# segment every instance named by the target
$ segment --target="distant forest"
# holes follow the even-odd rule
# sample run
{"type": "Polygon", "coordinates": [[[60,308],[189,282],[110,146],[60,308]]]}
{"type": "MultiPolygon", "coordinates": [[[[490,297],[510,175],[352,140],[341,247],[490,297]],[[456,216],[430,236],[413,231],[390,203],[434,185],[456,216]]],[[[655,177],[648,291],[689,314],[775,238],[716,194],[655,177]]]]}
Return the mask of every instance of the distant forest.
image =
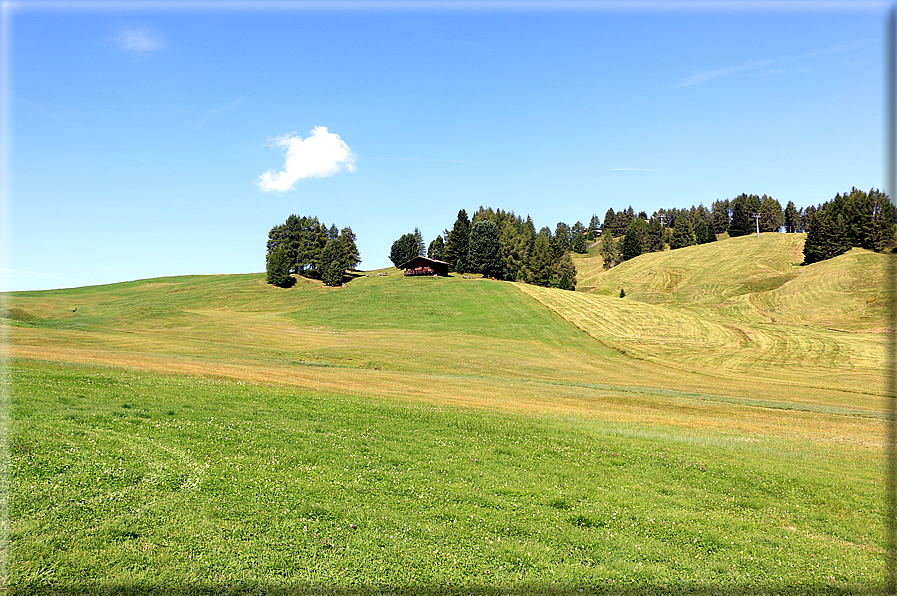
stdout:
{"type": "Polygon", "coordinates": [[[853,188],[822,204],[798,209],[791,200],[783,207],[774,197],[743,194],[731,199],[713,201],[709,210],[702,204],[685,209],[659,209],[649,216],[643,211],[636,213],[631,206],[616,212],[608,208],[603,221],[593,214],[588,224],[558,222],[553,232],[548,226],[537,230],[529,215],[524,219],[510,211],[480,207],[469,220],[465,209],[460,210],[454,225],[435,238],[427,248],[418,228],[393,242],[390,258],[396,266],[418,255],[449,262],[454,271],[479,273],[494,278],[573,290],[576,285],[576,271],[570,253],[585,254],[596,241],[605,270],[647,252],[654,252],[713,242],[722,234],[735,237],[761,232],[807,233],[804,250],[805,264],[834,257],[855,246],[882,252],[895,247],[895,209],[886,194],[876,189],[866,192],[853,188]]]}
{"type": "MultiPolygon", "coordinates": [[[[393,242],[389,257],[395,266],[420,255],[450,263],[452,270],[461,273],[480,273],[488,277],[571,290],[576,288],[576,269],[570,254],[585,254],[596,242],[605,270],[645,253],[679,248],[716,241],[720,234],[737,237],[759,232],[806,232],[803,263],[808,264],[838,256],[855,246],[880,252],[894,250],[897,212],[886,194],[875,188],[867,192],[853,188],[827,202],[798,209],[791,200],[784,208],[774,197],[743,194],[731,199],[713,201],[709,209],[702,204],[685,209],[659,209],[649,216],[643,211],[636,213],[631,206],[621,210],[607,209],[603,221],[593,214],[588,224],[558,222],[553,231],[547,226],[537,230],[530,216],[523,218],[512,211],[480,207],[471,217],[461,208],[453,225],[427,245],[418,227],[393,242]]],[[[290,273],[320,279],[327,285],[342,285],[347,271],[356,269],[361,260],[352,228],[327,227],[316,218],[290,215],[284,224],[273,227],[268,234],[266,266],[268,283],[289,287],[294,281],[290,273]]]]}

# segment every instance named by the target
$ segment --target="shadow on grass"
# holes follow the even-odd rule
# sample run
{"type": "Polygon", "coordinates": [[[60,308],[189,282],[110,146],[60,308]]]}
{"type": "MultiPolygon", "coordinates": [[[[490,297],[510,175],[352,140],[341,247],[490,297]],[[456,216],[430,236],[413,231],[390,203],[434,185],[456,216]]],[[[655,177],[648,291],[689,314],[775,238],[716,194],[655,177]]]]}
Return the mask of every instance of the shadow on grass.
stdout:
{"type": "Polygon", "coordinates": [[[800,584],[791,586],[772,583],[720,586],[700,584],[622,584],[614,582],[605,585],[523,584],[501,587],[468,584],[457,586],[369,586],[357,587],[300,585],[284,586],[270,586],[258,584],[230,584],[200,583],[188,585],[118,584],[90,584],[66,586],[9,586],[4,592],[14,594],[66,596],[97,595],[102,596],[135,595],[159,596],[166,595],[255,595],[278,596],[303,595],[371,596],[432,595],[462,596],[475,595],[532,595],[541,596],[605,594],[634,595],[684,594],[701,596],[796,595],[839,594],[868,595],[884,593],[885,585],[878,588],[852,586],[800,584]]]}

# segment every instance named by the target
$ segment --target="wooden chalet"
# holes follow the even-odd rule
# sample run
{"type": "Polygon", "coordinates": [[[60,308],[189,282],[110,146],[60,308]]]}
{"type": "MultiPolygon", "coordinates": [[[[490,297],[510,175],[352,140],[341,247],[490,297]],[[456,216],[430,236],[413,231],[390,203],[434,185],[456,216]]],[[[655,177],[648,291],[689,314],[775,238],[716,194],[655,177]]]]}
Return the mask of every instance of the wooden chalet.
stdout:
{"type": "Polygon", "coordinates": [[[448,272],[451,265],[446,262],[421,256],[417,256],[397,266],[403,270],[405,276],[448,276],[448,272]]]}

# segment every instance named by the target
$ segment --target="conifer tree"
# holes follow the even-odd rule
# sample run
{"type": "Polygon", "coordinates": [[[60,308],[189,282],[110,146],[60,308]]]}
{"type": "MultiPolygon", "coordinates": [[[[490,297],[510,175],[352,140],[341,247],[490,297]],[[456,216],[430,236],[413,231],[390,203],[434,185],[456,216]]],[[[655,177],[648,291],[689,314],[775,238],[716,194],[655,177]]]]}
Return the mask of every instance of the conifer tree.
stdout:
{"type": "Polygon", "coordinates": [[[670,241],[670,245],[671,249],[676,249],[693,245],[694,243],[694,235],[690,224],[685,214],[680,212],[675,221],[674,229],[670,241]]]}
{"type": "Polygon", "coordinates": [[[643,246],[647,232],[647,227],[644,221],[640,218],[634,218],[627,227],[622,242],[622,256],[623,260],[629,260],[642,254],[643,246]]]}
{"type": "Polygon", "coordinates": [[[441,235],[437,235],[437,236],[430,244],[427,251],[427,256],[432,259],[439,260],[444,260],[444,251],[445,247],[443,239],[441,235]]]}
{"type": "Polygon", "coordinates": [[[343,243],[346,249],[347,253],[346,269],[356,270],[358,265],[361,263],[360,254],[356,242],[356,237],[351,228],[352,227],[344,227],[340,232],[339,238],[343,243]]]}
{"type": "Polygon", "coordinates": [[[333,239],[329,239],[322,252],[320,263],[321,278],[325,285],[332,286],[336,286],[341,285],[350,259],[348,250],[344,242],[338,238],[333,239]]]}
{"type": "Polygon", "coordinates": [[[499,232],[496,224],[490,220],[484,219],[473,224],[470,231],[468,265],[472,271],[480,273],[487,277],[500,277],[503,269],[501,260],[499,232]]]}
{"type": "Polygon", "coordinates": [[[760,216],[759,221],[759,227],[761,232],[777,232],[782,226],[784,217],[780,203],[775,199],[764,194],[762,198],[759,212],[760,216]]]}
{"type": "Polygon", "coordinates": [[[401,264],[417,256],[418,256],[418,243],[414,233],[407,233],[393,243],[389,257],[393,264],[397,267],[401,264]]]}
{"type": "Polygon", "coordinates": [[[426,246],[423,239],[421,231],[417,227],[414,229],[415,245],[415,250],[416,254],[413,256],[424,256],[426,253],[426,246]]]}
{"type": "Polygon", "coordinates": [[[548,286],[552,272],[552,260],[551,251],[548,239],[541,233],[536,235],[531,253],[528,260],[525,277],[527,283],[542,286],[548,286]]]}
{"type": "Polygon", "coordinates": [[[504,280],[515,281],[522,280],[527,258],[529,240],[525,223],[518,218],[506,222],[500,234],[500,252],[502,263],[502,276],[504,280]]]}
{"type": "Polygon", "coordinates": [[[289,273],[290,267],[290,263],[285,246],[275,246],[267,253],[266,264],[266,283],[281,287],[288,287],[293,284],[294,280],[289,273]]]}
{"type": "Polygon", "coordinates": [[[557,288],[565,290],[575,290],[576,284],[576,270],[570,252],[565,252],[559,261],[554,265],[554,275],[557,279],[557,288]]]}
{"type": "Polygon", "coordinates": [[[794,201],[789,200],[785,208],[783,216],[784,224],[787,233],[795,233],[801,228],[799,212],[793,202],[794,201]]]}
{"type": "Polygon", "coordinates": [[[600,241],[599,250],[600,255],[602,256],[604,269],[607,270],[613,267],[619,262],[619,258],[616,243],[613,238],[611,231],[606,226],[602,233],[600,241]]]}
{"type": "Polygon", "coordinates": [[[643,252],[658,252],[663,251],[664,247],[663,228],[658,218],[654,217],[648,222],[645,237],[644,249],[643,252]]]}
{"type": "Polygon", "coordinates": [[[456,221],[446,241],[445,256],[445,260],[453,265],[453,270],[462,273],[465,271],[466,265],[468,259],[469,243],[469,235],[470,223],[466,211],[462,208],[458,214],[456,221]]]}
{"type": "Polygon", "coordinates": [[[601,227],[601,223],[597,215],[593,214],[589,222],[587,238],[590,242],[594,242],[598,237],[598,232],[601,227]]]}

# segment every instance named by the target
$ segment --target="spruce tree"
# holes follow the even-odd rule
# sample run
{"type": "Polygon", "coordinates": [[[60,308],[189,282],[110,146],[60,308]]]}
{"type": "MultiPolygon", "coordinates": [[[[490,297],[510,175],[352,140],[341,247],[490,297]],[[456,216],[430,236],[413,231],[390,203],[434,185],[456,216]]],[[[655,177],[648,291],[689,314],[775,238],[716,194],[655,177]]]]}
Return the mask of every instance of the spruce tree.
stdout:
{"type": "Polygon", "coordinates": [[[266,283],[281,287],[289,287],[295,280],[289,275],[290,263],[286,249],[282,246],[274,246],[268,253],[266,260],[266,283]]]}
{"type": "Polygon", "coordinates": [[[670,241],[670,245],[671,249],[676,249],[693,245],[694,241],[693,231],[689,222],[684,213],[680,212],[676,219],[672,235],[670,241]]]}
{"type": "Polygon", "coordinates": [[[793,202],[789,200],[785,208],[783,216],[784,225],[787,233],[794,233],[801,229],[799,212],[793,202]]]}
{"type": "Polygon", "coordinates": [[[619,261],[619,258],[616,243],[613,238],[611,231],[606,226],[600,238],[599,252],[603,260],[603,266],[606,271],[616,265],[619,261]]]}
{"type": "Polygon", "coordinates": [[[445,260],[453,265],[453,270],[458,272],[463,273],[468,259],[469,243],[469,235],[470,223],[466,211],[462,208],[458,214],[456,221],[446,241],[445,256],[445,260]]]}
{"type": "Polygon", "coordinates": [[[392,246],[389,258],[396,267],[418,255],[418,243],[414,233],[409,233],[404,235],[394,242],[392,246]]]}
{"type": "Polygon", "coordinates": [[[663,228],[658,218],[654,217],[648,222],[645,237],[644,252],[659,252],[664,250],[663,228]]]}
{"type": "Polygon", "coordinates": [[[470,231],[468,265],[472,271],[480,273],[487,277],[501,277],[503,267],[501,262],[499,231],[495,223],[489,220],[484,219],[473,224],[470,231]]]}
{"type": "Polygon", "coordinates": [[[415,245],[415,250],[416,254],[413,256],[424,256],[426,253],[426,246],[423,239],[421,231],[417,227],[414,229],[415,245]]]}
{"type": "Polygon", "coordinates": [[[761,232],[777,232],[782,227],[784,218],[782,209],[780,203],[775,199],[764,194],[761,200],[761,204],[759,212],[760,216],[759,221],[759,227],[761,232]]]}
{"type": "Polygon", "coordinates": [[[427,256],[432,259],[439,260],[444,260],[444,251],[445,247],[443,239],[441,235],[437,235],[437,236],[430,244],[427,251],[427,256]]]}
{"type": "Polygon", "coordinates": [[[526,282],[532,284],[542,286],[548,286],[552,272],[552,257],[548,239],[542,234],[537,234],[534,241],[533,248],[529,256],[526,273],[526,282]]]}
{"type": "Polygon", "coordinates": [[[558,280],[556,288],[566,290],[575,290],[576,284],[576,270],[570,252],[565,252],[559,261],[554,265],[554,275],[558,280]]]}
{"type": "Polygon", "coordinates": [[[642,253],[643,240],[647,230],[643,220],[639,218],[634,218],[627,227],[622,242],[622,256],[623,260],[629,260],[638,256],[642,253]]]}
{"type": "Polygon", "coordinates": [[[352,227],[343,227],[338,238],[343,242],[347,252],[347,264],[346,268],[352,270],[356,270],[358,265],[361,263],[360,254],[356,242],[356,237],[351,228],[352,227]]]}
{"type": "Polygon", "coordinates": [[[500,252],[502,263],[502,275],[503,279],[511,281],[523,280],[528,252],[528,247],[529,240],[525,223],[518,218],[506,222],[500,234],[500,252]]]}
{"type": "Polygon", "coordinates": [[[345,272],[348,267],[349,259],[349,252],[344,242],[338,238],[329,240],[322,251],[320,263],[321,278],[325,285],[332,286],[342,285],[345,272]]]}

